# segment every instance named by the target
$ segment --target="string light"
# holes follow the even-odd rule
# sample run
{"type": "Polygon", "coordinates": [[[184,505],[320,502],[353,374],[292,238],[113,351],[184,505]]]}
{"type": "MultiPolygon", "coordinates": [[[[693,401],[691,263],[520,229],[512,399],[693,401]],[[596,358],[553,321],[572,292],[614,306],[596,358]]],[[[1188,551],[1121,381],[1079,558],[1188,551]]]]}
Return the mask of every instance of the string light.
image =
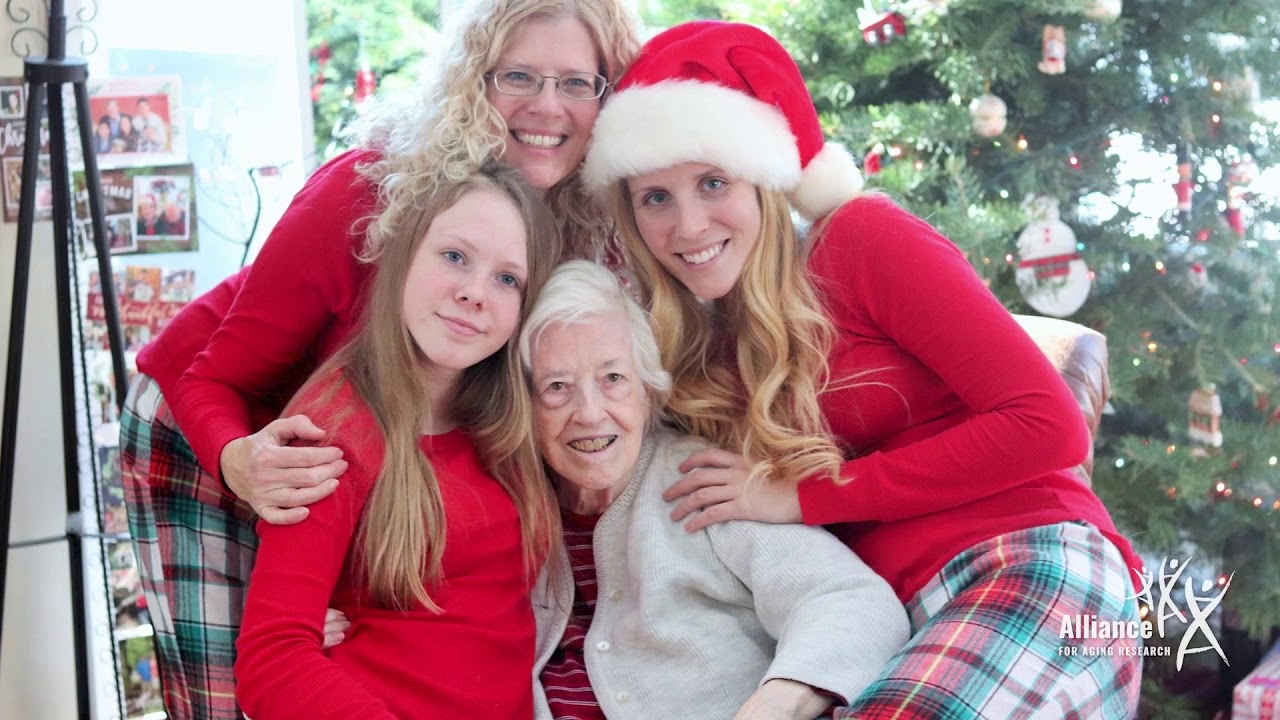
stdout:
{"type": "Polygon", "coordinates": [[[1268,461],[1270,466],[1276,466],[1278,461],[1278,460],[1277,456],[1271,456],[1268,461]]]}
{"type": "Polygon", "coordinates": [[[1218,93],[1222,91],[1223,87],[1223,83],[1218,80],[1213,80],[1212,86],[1213,92],[1218,93]]]}
{"type": "Polygon", "coordinates": [[[1069,162],[1072,167],[1079,170],[1080,164],[1079,158],[1074,154],[1072,154],[1069,159],[1069,162]]]}
{"type": "Polygon", "coordinates": [[[1219,576],[1217,583],[1220,586],[1225,586],[1228,581],[1228,577],[1225,573],[1219,576]]]}
{"type": "Polygon", "coordinates": [[[1252,503],[1254,507],[1261,507],[1263,503],[1262,497],[1255,497],[1252,503]]]}
{"type": "Polygon", "coordinates": [[[1175,453],[1177,449],[1176,445],[1172,445],[1167,446],[1166,451],[1167,454],[1171,455],[1175,453]]]}
{"type": "Polygon", "coordinates": [[[1134,358],[1133,360],[1133,364],[1136,368],[1137,367],[1141,365],[1141,360],[1138,358],[1134,358]]]}
{"type": "Polygon", "coordinates": [[[1220,481],[1216,483],[1215,488],[1218,493],[1223,493],[1226,489],[1225,481],[1220,481]]]}
{"type": "Polygon", "coordinates": [[[1273,510],[1280,510],[1280,500],[1277,500],[1273,502],[1272,506],[1273,510]]]}
{"type": "Polygon", "coordinates": [[[1122,468],[1125,466],[1126,462],[1124,458],[1117,458],[1115,461],[1115,468],[1122,468]]]}
{"type": "Polygon", "coordinates": [[[1211,122],[1216,125],[1221,123],[1221,116],[1217,113],[1211,114],[1211,122]]]}
{"type": "Polygon", "coordinates": [[[1171,500],[1176,499],[1178,492],[1176,487],[1171,486],[1167,491],[1167,495],[1171,500]]]}
{"type": "Polygon", "coordinates": [[[1028,141],[1024,135],[1019,135],[1019,136],[1016,142],[1016,149],[1019,151],[1023,151],[1027,150],[1028,146],[1028,141]]]}
{"type": "Polygon", "coordinates": [[[1012,264],[1014,259],[1012,254],[1006,254],[1005,259],[1006,264],[1012,264]]]}
{"type": "Polygon", "coordinates": [[[1158,344],[1155,342],[1150,342],[1147,346],[1147,350],[1151,353],[1155,353],[1158,348],[1158,344]]]}
{"type": "Polygon", "coordinates": [[[1130,272],[1131,266],[1129,262],[1125,260],[1121,266],[1122,271],[1126,273],[1130,272]]]}

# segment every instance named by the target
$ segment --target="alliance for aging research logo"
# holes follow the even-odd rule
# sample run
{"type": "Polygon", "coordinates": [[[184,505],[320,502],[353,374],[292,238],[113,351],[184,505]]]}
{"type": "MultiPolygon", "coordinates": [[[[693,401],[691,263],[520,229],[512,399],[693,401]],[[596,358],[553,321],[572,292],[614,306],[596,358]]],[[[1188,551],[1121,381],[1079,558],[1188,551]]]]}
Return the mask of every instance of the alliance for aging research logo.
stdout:
{"type": "MultiPolygon", "coordinates": [[[[1229,589],[1234,573],[1217,581],[1203,580],[1197,592],[1195,581],[1190,577],[1182,578],[1191,558],[1186,561],[1166,558],[1160,564],[1158,575],[1144,567],[1142,571],[1134,570],[1141,586],[1137,593],[1127,599],[1137,599],[1145,605],[1141,620],[1115,621],[1099,620],[1096,615],[1063,615],[1059,639],[1093,640],[1165,638],[1166,622],[1175,618],[1186,626],[1176,651],[1176,668],[1181,671],[1185,655],[1215,650],[1224,663],[1229,663],[1208,621],[1229,589]],[[1207,644],[1192,647],[1191,643],[1200,635],[1207,644]],[[1178,602],[1179,589],[1182,603],[1178,602]]],[[[1171,650],[1168,645],[1148,646],[1144,644],[1141,648],[1081,645],[1065,645],[1059,648],[1059,655],[1102,655],[1125,654],[1151,656],[1168,656],[1171,650]]]]}

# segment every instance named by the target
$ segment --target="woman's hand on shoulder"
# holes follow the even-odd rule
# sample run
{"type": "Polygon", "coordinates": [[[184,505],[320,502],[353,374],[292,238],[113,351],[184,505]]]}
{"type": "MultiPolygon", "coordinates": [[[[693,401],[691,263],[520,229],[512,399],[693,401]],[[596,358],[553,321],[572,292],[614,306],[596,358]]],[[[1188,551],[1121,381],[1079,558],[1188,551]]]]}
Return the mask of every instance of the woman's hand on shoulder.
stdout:
{"type": "Polygon", "coordinates": [[[224,481],[235,495],[248,503],[263,520],[273,525],[287,525],[299,523],[309,515],[307,506],[331,494],[338,486],[338,478],[348,469],[340,448],[330,446],[318,447],[290,447],[292,441],[321,442],[327,437],[325,431],[315,426],[306,415],[295,415],[273,421],[257,433],[231,441],[221,450],[220,463],[224,481]]]}
{"type": "Polygon", "coordinates": [[[671,515],[674,522],[689,517],[684,527],[688,532],[695,532],[710,525],[730,520],[753,520],[772,523],[802,523],[798,492],[794,484],[783,481],[749,481],[751,467],[741,455],[718,449],[708,449],[693,453],[677,467],[685,476],[665,490],[663,498],[669,502],[678,501],[671,515]]]}
{"type": "Polygon", "coordinates": [[[812,720],[822,715],[833,702],[832,697],[804,683],[783,679],[770,679],[753,693],[735,715],[733,720],[812,720]]]}
{"type": "Polygon", "coordinates": [[[327,608],[323,628],[323,649],[328,649],[341,643],[345,640],[345,632],[350,628],[351,624],[347,616],[339,610],[334,608],[327,608]]]}

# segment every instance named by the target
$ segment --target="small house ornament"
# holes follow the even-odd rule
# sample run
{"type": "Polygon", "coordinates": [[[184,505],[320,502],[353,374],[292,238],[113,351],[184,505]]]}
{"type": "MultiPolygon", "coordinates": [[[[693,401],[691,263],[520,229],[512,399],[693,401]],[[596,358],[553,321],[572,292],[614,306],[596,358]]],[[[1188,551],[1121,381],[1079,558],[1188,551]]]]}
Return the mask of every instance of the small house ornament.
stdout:
{"type": "Polygon", "coordinates": [[[1044,25],[1043,33],[1042,59],[1037,68],[1044,74],[1053,75],[1063,74],[1065,70],[1065,61],[1067,50],[1066,44],[1065,27],[1058,25],[1044,25]]]}
{"type": "Polygon", "coordinates": [[[1221,428],[1222,407],[1220,398],[1213,383],[1209,383],[1193,391],[1188,400],[1188,415],[1189,419],[1188,434],[1191,441],[1216,448],[1221,447],[1223,443],[1221,428]]]}

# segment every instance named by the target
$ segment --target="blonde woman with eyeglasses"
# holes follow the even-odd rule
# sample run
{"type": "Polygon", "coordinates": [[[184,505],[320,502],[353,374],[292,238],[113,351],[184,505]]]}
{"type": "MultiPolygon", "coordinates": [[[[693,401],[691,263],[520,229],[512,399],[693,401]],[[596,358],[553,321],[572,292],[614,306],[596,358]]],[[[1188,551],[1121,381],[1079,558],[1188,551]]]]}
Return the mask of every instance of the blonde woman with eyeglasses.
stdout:
{"type": "Polygon", "coordinates": [[[281,417],[281,410],[303,380],[357,331],[367,288],[386,244],[410,230],[424,200],[442,187],[463,181],[494,156],[517,169],[550,205],[568,255],[590,255],[612,235],[608,220],[581,188],[578,171],[606,90],[628,65],[638,45],[634,24],[621,0],[475,0],[460,13],[436,72],[427,77],[417,97],[375,109],[359,133],[360,147],[330,161],[312,175],[270,234],[255,263],[193,302],[141,354],[122,418],[122,465],[132,533],[139,547],[144,585],[155,622],[166,707],[171,718],[240,718],[231,671],[244,596],[257,545],[254,517],[276,524],[305,523],[310,505],[333,493],[351,460],[327,440],[329,428],[302,413],[281,417]]]}

